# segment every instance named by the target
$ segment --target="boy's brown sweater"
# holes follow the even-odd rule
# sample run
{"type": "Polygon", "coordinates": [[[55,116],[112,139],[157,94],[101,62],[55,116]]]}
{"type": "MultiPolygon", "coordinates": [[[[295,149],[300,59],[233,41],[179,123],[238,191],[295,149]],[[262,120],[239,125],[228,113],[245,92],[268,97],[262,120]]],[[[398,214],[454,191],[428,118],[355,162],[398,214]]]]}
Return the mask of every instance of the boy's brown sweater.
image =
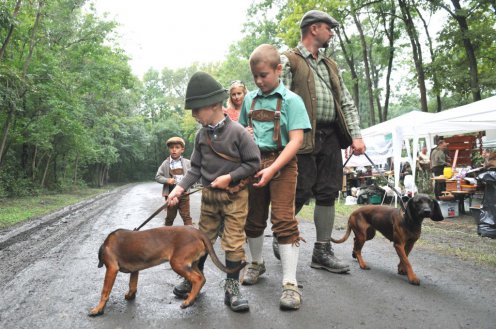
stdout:
{"type": "Polygon", "coordinates": [[[203,186],[207,186],[218,177],[226,174],[230,174],[232,178],[231,186],[236,185],[240,180],[253,174],[259,169],[260,163],[260,152],[252,137],[239,123],[233,121],[227,116],[223,125],[214,131],[206,127],[202,127],[198,132],[195,139],[195,144],[191,159],[191,168],[183,179],[179,184],[185,191],[201,178],[201,182],[203,186]],[[214,152],[208,142],[207,133],[210,138],[213,148],[219,153],[235,158],[239,158],[240,162],[229,161],[223,158],[214,152]]]}

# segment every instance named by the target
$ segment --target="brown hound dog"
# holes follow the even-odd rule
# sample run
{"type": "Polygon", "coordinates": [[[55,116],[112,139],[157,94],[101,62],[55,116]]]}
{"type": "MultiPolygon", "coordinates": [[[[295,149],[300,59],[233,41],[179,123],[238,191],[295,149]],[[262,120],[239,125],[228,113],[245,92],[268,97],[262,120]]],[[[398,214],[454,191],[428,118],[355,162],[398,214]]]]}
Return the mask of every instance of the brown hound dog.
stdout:
{"type": "Polygon", "coordinates": [[[208,253],[216,266],[224,272],[229,273],[234,273],[242,269],[247,264],[243,262],[238,268],[228,269],[219,260],[210,241],[204,233],[191,226],[169,226],[140,231],[134,231],[119,229],[109,234],[99,250],[99,267],[106,266],[106,272],[100,301],[98,305],[90,311],[89,316],[102,315],[118,272],[130,273],[129,291],[125,295],[125,300],[132,300],[136,296],[139,271],[161,264],[168,261],[174,271],[192,284],[191,292],[181,305],[182,308],[190,306],[194,301],[206,281],[205,277],[198,267],[198,262],[201,257],[208,253]]]}
{"type": "Polygon", "coordinates": [[[419,285],[420,281],[415,274],[409,261],[408,256],[414,245],[421,235],[421,225],[424,218],[430,218],[435,221],[440,221],[444,219],[437,201],[432,199],[428,195],[417,194],[406,203],[406,211],[386,206],[378,206],[374,205],[364,206],[354,211],[349,218],[347,230],[344,236],[338,240],[331,238],[331,241],[335,243],[342,243],[348,239],[352,230],[355,236],[352,256],[357,259],[361,269],[369,269],[362,256],[361,251],[363,246],[367,240],[371,240],[375,235],[377,229],[380,232],[388,239],[393,242],[396,251],[400,259],[398,266],[398,273],[404,275],[406,274],[410,283],[414,285],[419,285]]]}

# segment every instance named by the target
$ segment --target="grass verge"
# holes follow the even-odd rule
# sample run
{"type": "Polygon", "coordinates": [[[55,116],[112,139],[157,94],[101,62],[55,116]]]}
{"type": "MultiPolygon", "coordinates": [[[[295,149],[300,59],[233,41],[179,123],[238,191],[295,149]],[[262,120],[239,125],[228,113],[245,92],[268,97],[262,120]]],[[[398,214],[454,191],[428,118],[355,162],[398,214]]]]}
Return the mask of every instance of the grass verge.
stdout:
{"type": "Polygon", "coordinates": [[[116,186],[107,186],[104,188],[81,188],[70,192],[59,194],[51,194],[11,199],[4,199],[0,200],[0,228],[5,228],[26,220],[46,215],[62,208],[106,192],[115,187],[116,186]]]}

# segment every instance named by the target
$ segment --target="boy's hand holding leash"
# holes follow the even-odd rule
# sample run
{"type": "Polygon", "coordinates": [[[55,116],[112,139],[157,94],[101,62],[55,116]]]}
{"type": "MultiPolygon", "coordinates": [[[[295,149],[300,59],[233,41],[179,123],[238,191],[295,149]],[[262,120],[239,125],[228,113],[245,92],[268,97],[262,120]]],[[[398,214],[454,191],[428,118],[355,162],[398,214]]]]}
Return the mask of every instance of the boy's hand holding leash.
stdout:
{"type": "Polygon", "coordinates": [[[212,188],[223,189],[227,189],[232,180],[232,178],[229,173],[225,175],[223,175],[216,178],[210,185],[212,188]]]}
{"type": "Polygon", "coordinates": [[[248,127],[245,128],[247,132],[251,135],[252,138],[254,138],[254,132],[253,127],[248,126],[248,127]]]}

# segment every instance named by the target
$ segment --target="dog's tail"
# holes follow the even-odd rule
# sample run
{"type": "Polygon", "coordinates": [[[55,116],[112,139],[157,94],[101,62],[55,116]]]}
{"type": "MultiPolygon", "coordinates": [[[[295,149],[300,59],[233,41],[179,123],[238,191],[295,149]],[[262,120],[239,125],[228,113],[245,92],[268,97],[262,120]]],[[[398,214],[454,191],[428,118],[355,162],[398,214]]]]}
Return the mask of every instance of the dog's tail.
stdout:
{"type": "Polygon", "coordinates": [[[99,249],[98,256],[99,261],[98,265],[98,269],[99,268],[103,267],[104,263],[103,262],[103,252],[104,244],[102,244],[99,249]]]}
{"type": "Polygon", "coordinates": [[[348,224],[347,229],[345,234],[341,239],[337,240],[331,237],[331,242],[339,244],[345,242],[349,237],[351,233],[351,227],[349,223],[348,224]]]}
{"type": "Polygon", "coordinates": [[[203,243],[204,243],[209,254],[214,264],[221,270],[226,273],[235,273],[239,271],[244,268],[247,264],[246,262],[242,261],[240,266],[239,266],[235,268],[228,268],[222,264],[215,252],[215,251],[210,241],[206,235],[201,232],[200,233],[203,243]]]}

